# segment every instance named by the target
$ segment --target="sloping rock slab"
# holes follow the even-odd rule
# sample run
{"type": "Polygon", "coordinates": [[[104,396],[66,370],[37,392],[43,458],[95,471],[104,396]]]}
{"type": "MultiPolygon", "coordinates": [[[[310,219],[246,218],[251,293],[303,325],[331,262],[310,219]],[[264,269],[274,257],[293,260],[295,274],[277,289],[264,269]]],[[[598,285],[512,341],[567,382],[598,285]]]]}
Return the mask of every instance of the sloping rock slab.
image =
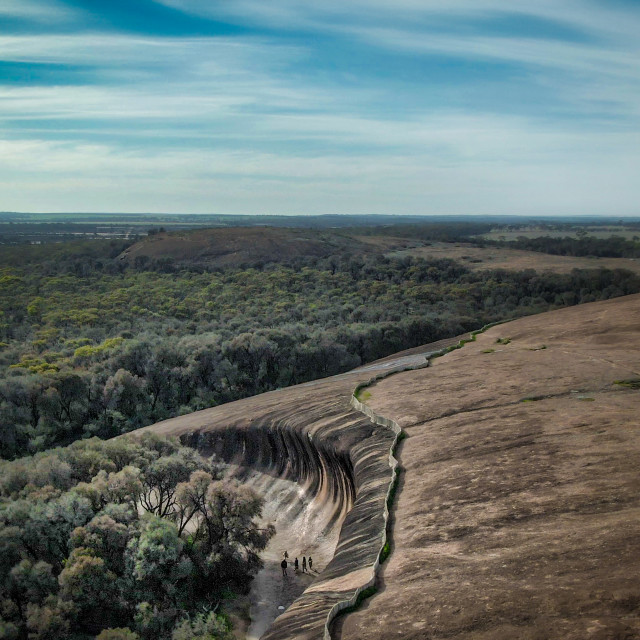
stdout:
{"type": "Polygon", "coordinates": [[[328,636],[328,625],[339,610],[355,601],[359,592],[374,583],[380,552],[386,540],[387,496],[394,474],[390,452],[398,434],[386,425],[380,425],[350,406],[355,385],[392,372],[426,365],[426,355],[458,341],[453,339],[400,354],[346,374],[262,395],[169,420],[146,428],[162,434],[176,436],[206,454],[214,453],[223,460],[239,467],[298,482],[315,505],[334,510],[330,525],[341,527],[334,557],[314,582],[272,626],[263,638],[318,639],[328,636]]]}
{"type": "Polygon", "coordinates": [[[404,470],[393,521],[393,553],[381,572],[381,588],[364,608],[344,618],[339,629],[343,638],[389,639],[544,640],[630,640],[640,637],[640,390],[634,380],[640,380],[640,296],[636,295],[525,318],[492,328],[460,349],[433,361],[430,368],[394,375],[372,386],[367,404],[377,412],[396,420],[408,435],[398,454],[404,470]]]}

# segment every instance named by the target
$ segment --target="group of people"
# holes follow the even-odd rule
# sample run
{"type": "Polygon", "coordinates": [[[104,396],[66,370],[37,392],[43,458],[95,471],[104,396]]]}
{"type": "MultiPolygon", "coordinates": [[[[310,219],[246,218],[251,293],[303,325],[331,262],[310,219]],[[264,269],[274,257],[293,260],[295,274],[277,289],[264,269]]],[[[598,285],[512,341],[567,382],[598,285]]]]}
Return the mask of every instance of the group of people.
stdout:
{"type": "MultiPolygon", "coordinates": [[[[312,571],[313,561],[310,555],[308,558],[305,556],[302,557],[302,572],[307,574],[307,565],[310,573],[311,569],[312,571]]],[[[287,551],[284,551],[283,555],[283,559],[281,565],[283,576],[287,576],[288,560],[289,556],[287,551]]],[[[294,562],[294,570],[296,574],[299,572],[299,562],[297,557],[295,557],[294,562]]]]}

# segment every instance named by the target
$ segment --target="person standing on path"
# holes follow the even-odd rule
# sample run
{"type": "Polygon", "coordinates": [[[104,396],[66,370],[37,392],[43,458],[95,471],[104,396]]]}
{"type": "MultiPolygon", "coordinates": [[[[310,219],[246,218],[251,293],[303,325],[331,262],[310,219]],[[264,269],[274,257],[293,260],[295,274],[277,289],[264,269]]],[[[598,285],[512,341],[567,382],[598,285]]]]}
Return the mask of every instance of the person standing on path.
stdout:
{"type": "Polygon", "coordinates": [[[299,567],[298,559],[296,556],[294,563],[294,570],[297,575],[299,567]]]}
{"type": "Polygon", "coordinates": [[[310,555],[308,559],[309,571],[313,570],[312,569],[312,559],[310,555]]]}
{"type": "Polygon", "coordinates": [[[287,560],[285,559],[283,559],[281,563],[282,573],[285,578],[287,575],[287,560]]]}
{"type": "Polygon", "coordinates": [[[302,561],[302,569],[303,573],[307,571],[307,561],[305,556],[303,556],[302,561]]]}

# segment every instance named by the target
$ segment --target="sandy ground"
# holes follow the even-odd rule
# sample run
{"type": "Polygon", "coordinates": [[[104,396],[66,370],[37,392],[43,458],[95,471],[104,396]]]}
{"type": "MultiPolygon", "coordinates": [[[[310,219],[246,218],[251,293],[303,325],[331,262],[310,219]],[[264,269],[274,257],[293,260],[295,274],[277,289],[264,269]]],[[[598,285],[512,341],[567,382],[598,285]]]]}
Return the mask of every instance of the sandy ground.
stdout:
{"type": "MultiPolygon", "coordinates": [[[[327,548],[321,543],[316,545],[310,544],[304,547],[314,560],[314,570],[303,573],[301,569],[296,573],[291,560],[287,570],[287,576],[283,576],[280,564],[282,557],[281,548],[286,545],[293,550],[295,539],[286,531],[274,538],[273,542],[263,556],[265,566],[256,577],[252,586],[250,615],[251,623],[246,636],[249,640],[258,640],[273,622],[312,582],[331,557],[332,553],[327,554],[327,548]]],[[[297,556],[301,564],[302,555],[297,556]]]]}
{"type": "Polygon", "coordinates": [[[276,525],[276,533],[263,553],[264,568],[258,573],[252,584],[250,595],[250,614],[251,622],[247,632],[247,640],[258,640],[273,622],[313,581],[333,556],[339,535],[340,521],[330,524],[332,512],[330,506],[318,500],[309,499],[304,487],[287,480],[273,478],[264,474],[255,473],[244,480],[266,499],[262,520],[276,525]],[[302,574],[302,556],[313,558],[313,570],[302,574]],[[282,575],[281,563],[285,550],[289,555],[289,564],[286,577],[282,575]],[[293,561],[297,555],[301,572],[295,573],[293,561]]]}

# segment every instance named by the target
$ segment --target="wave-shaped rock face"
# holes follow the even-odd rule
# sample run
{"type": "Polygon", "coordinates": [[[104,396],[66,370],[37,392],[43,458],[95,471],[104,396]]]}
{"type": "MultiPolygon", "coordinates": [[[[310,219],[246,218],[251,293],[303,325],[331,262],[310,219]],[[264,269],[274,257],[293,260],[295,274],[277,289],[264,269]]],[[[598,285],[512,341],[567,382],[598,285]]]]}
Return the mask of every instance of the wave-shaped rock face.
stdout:
{"type": "Polygon", "coordinates": [[[400,426],[408,436],[399,449],[403,468],[394,520],[393,553],[378,577],[384,587],[365,609],[341,619],[331,631],[342,638],[452,638],[474,640],[500,638],[600,640],[640,637],[640,479],[640,432],[636,418],[640,412],[640,295],[525,318],[492,328],[472,342],[422,368],[426,355],[446,345],[441,343],[382,361],[346,374],[195,413],[148,427],[158,432],[177,436],[205,453],[214,453],[228,463],[235,476],[259,488],[268,499],[270,512],[283,514],[277,528],[291,526],[301,545],[316,537],[331,541],[319,575],[265,633],[265,640],[326,639],[331,618],[373,581],[386,529],[386,500],[393,474],[392,447],[400,426]],[[364,406],[351,395],[356,385],[377,377],[364,406]]]}
{"type": "MultiPolygon", "coordinates": [[[[301,489],[299,510],[311,509],[323,515],[313,519],[316,529],[312,535],[323,536],[332,531],[339,532],[333,556],[312,584],[274,623],[264,637],[269,640],[324,638],[331,620],[340,609],[354,601],[360,590],[373,584],[379,554],[386,538],[386,501],[394,470],[390,454],[398,434],[387,424],[378,424],[351,406],[352,392],[357,385],[374,377],[409,368],[424,366],[427,355],[456,340],[451,340],[393,357],[348,373],[247,399],[165,421],[147,428],[159,433],[176,436],[206,454],[214,454],[233,467],[236,478],[256,480],[256,473],[261,475],[263,488],[268,494],[270,484],[264,477],[273,478],[272,484],[294,481],[301,489]]],[[[292,520],[299,521],[294,505],[287,504],[292,520]]]]}

